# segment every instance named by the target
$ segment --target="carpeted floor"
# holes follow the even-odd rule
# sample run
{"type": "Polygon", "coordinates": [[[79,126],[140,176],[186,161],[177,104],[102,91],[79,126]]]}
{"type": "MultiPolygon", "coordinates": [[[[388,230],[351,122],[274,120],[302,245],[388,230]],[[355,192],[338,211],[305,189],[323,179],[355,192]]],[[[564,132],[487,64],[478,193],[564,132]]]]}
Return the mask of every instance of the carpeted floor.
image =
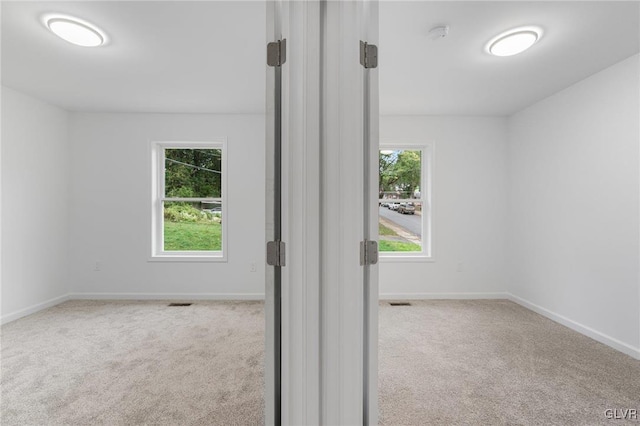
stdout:
{"type": "MultiPolygon", "coordinates": [[[[390,307],[388,303],[381,303],[380,318],[379,381],[381,425],[575,425],[624,424],[622,420],[609,420],[604,416],[607,409],[636,409],[640,417],[640,362],[508,301],[411,301],[412,306],[390,307]]],[[[640,425],[640,418],[630,424],[640,425]]]]}
{"type": "MultiPolygon", "coordinates": [[[[264,314],[262,302],[197,302],[189,307],[167,307],[167,302],[119,302],[72,301],[2,326],[2,425],[254,425],[263,423],[263,364],[264,314]]],[[[379,380],[381,425],[571,425],[624,424],[622,420],[606,420],[605,409],[637,409],[640,415],[640,362],[507,301],[411,301],[412,306],[391,307],[386,301],[380,304],[380,357],[379,380]]]]}
{"type": "Polygon", "coordinates": [[[199,301],[188,307],[167,307],[168,302],[121,302],[71,301],[2,326],[2,376],[1,425],[62,425],[255,425],[263,423],[264,310],[262,302],[219,302],[199,301]]]}

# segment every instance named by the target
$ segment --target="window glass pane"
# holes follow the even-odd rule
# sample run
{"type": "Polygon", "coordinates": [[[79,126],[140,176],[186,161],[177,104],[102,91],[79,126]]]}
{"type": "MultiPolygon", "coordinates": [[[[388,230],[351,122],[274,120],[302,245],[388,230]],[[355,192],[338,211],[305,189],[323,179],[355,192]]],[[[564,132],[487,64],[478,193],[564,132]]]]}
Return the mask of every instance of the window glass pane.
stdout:
{"type": "Polygon", "coordinates": [[[181,202],[163,202],[164,220],[163,228],[164,236],[164,251],[222,251],[222,203],[181,202]]]}
{"type": "Polygon", "coordinates": [[[379,249],[383,252],[422,252],[423,236],[422,221],[422,204],[419,200],[423,197],[421,185],[422,181],[422,150],[399,150],[381,150],[379,154],[379,196],[380,200],[379,215],[379,249]],[[417,200],[412,202],[407,200],[417,200]]]}
{"type": "Polygon", "coordinates": [[[222,194],[222,149],[165,149],[165,197],[186,198],[220,198],[222,194]]]}
{"type": "Polygon", "coordinates": [[[422,207],[421,203],[397,203],[381,200],[379,210],[379,250],[385,252],[422,252],[422,207]]]}
{"type": "Polygon", "coordinates": [[[421,170],[422,152],[419,150],[381,150],[379,156],[379,199],[417,199],[421,197],[421,170]]]}

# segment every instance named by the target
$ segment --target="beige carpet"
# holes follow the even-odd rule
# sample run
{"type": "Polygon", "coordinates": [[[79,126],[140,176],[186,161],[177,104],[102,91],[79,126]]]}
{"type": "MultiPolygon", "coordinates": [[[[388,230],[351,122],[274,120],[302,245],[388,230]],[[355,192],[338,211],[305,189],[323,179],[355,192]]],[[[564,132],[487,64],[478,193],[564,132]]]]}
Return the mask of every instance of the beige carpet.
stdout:
{"type": "MultiPolygon", "coordinates": [[[[264,318],[262,302],[197,302],[189,308],[166,307],[167,302],[112,302],[72,301],[19,320],[2,327],[2,425],[254,425],[263,423],[263,342],[264,318]]],[[[606,420],[605,409],[640,408],[640,362],[507,301],[412,301],[412,306],[392,307],[382,301],[380,313],[380,404],[382,425],[575,425],[626,424],[619,420],[606,420]]]]}
{"type": "Polygon", "coordinates": [[[114,302],[72,301],[2,326],[2,425],[254,425],[263,423],[264,312],[262,302],[218,302],[200,301],[189,307],[168,307],[166,302],[114,302]]]}
{"type": "MultiPolygon", "coordinates": [[[[637,409],[640,417],[640,362],[508,301],[412,301],[409,307],[389,307],[388,303],[382,303],[380,313],[380,348],[379,383],[381,424],[392,425],[573,425],[626,424],[620,420],[606,420],[605,409],[637,409]]],[[[640,419],[629,424],[640,425],[640,419]]]]}

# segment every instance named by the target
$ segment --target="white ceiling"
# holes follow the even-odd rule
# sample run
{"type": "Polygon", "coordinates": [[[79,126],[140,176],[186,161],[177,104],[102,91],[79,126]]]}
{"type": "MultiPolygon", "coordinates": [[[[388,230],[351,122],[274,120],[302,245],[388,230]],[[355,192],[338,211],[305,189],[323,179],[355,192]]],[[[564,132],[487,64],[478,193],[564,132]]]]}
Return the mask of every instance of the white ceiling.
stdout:
{"type": "Polygon", "coordinates": [[[2,1],[2,80],[4,84],[71,110],[141,112],[222,113],[259,113],[265,111],[266,6],[260,2],[8,2],[2,1]],[[98,48],[83,48],[72,45],[54,36],[40,21],[41,14],[51,12],[65,13],[84,19],[103,29],[111,39],[108,45],[98,48]]]}
{"type": "MultiPolygon", "coordinates": [[[[265,32],[266,10],[264,2],[178,1],[12,2],[2,1],[2,83],[70,110],[87,111],[207,113],[259,113],[265,110],[265,32]],[[40,22],[41,14],[57,12],[78,16],[101,27],[112,38],[109,45],[95,49],[75,47],[53,36],[40,22]]],[[[638,52],[640,11],[638,2],[521,2],[455,2],[382,2],[380,6],[380,105],[382,114],[508,115],[638,52]],[[483,51],[485,43],[499,32],[518,26],[536,24],[546,31],[539,43],[523,54],[507,58],[492,57],[483,51]],[[449,37],[436,42],[427,39],[428,30],[439,23],[450,25],[449,37]]]]}
{"type": "Polygon", "coordinates": [[[381,2],[380,7],[380,108],[382,114],[477,115],[507,115],[517,111],[638,52],[640,32],[639,2],[561,2],[557,1],[513,2],[449,2],[381,2]],[[513,57],[494,57],[484,52],[486,43],[501,32],[524,25],[536,25],[543,28],[544,36],[529,50],[513,57]],[[450,25],[449,36],[438,41],[430,41],[426,34],[432,27],[443,24],[450,25]]]}

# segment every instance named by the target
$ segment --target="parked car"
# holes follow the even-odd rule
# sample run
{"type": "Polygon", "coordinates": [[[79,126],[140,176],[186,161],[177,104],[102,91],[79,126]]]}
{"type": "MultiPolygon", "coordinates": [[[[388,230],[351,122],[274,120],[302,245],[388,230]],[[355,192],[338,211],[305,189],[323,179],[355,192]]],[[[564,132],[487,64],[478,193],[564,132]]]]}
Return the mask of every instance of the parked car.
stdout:
{"type": "Polygon", "coordinates": [[[389,207],[389,203],[387,202],[383,202],[379,204],[381,205],[379,206],[384,207],[389,207]]]}
{"type": "Polygon", "coordinates": [[[391,202],[390,204],[389,202],[389,209],[393,210],[397,210],[398,209],[400,204],[395,202],[391,202]]]}
{"type": "Polygon", "coordinates": [[[214,215],[215,216],[221,216],[222,214],[222,209],[220,205],[217,205],[212,208],[208,209],[204,209],[204,211],[206,211],[214,215]]]}
{"type": "Polygon", "coordinates": [[[415,207],[414,203],[410,202],[408,203],[400,203],[398,210],[397,208],[398,213],[407,214],[415,214],[415,207]]]}

